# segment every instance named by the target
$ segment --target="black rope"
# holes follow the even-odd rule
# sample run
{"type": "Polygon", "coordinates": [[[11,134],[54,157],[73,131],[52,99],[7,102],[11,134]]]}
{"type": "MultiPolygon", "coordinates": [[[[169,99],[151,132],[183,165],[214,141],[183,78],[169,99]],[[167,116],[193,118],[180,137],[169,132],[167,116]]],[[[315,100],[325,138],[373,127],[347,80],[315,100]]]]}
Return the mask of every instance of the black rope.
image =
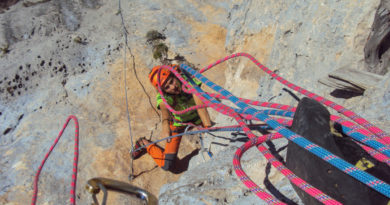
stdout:
{"type": "MultiPolygon", "coordinates": [[[[127,116],[129,131],[131,143],[130,158],[130,168],[131,172],[130,175],[133,176],[134,169],[133,168],[133,157],[132,159],[131,154],[133,151],[134,146],[133,145],[133,139],[131,127],[131,122],[129,109],[128,102],[127,90],[126,73],[126,48],[124,51],[124,68],[123,66],[124,78],[125,96],[126,104],[127,116]]],[[[119,8],[119,13],[121,17],[123,29],[124,29],[125,37],[125,42],[127,46],[127,31],[125,25],[124,27],[124,22],[122,14],[121,5],[121,0],[118,0],[119,8]]],[[[134,58],[133,59],[134,61],[134,58]]]]}
{"type": "Polygon", "coordinates": [[[127,48],[128,49],[132,59],[132,68],[136,78],[141,87],[142,87],[143,91],[147,97],[150,105],[153,109],[159,118],[160,118],[160,115],[157,110],[153,105],[151,101],[151,99],[144,86],[140,80],[139,79],[135,66],[135,58],[133,54],[132,53],[131,47],[128,44],[128,33],[129,33],[125,25],[124,21],[120,4],[120,0],[119,1],[119,13],[121,18],[122,24],[124,30],[125,40],[125,44],[127,48]]]}

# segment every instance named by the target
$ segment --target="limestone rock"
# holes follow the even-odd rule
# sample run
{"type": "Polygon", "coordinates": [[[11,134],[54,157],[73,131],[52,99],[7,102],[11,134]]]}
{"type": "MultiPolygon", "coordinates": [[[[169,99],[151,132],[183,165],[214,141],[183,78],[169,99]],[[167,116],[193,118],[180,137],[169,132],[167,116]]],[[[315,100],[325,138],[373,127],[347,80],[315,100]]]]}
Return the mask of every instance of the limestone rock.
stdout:
{"type": "MultiPolygon", "coordinates": [[[[267,1],[242,0],[188,1],[171,0],[121,1],[121,12],[117,1],[65,0],[38,1],[30,0],[38,4],[23,6],[26,1],[19,1],[0,14],[0,45],[2,49],[0,80],[0,168],[0,204],[24,204],[31,199],[33,178],[42,159],[70,114],[76,115],[80,123],[80,154],[77,187],[77,203],[89,204],[92,197],[83,190],[84,182],[93,177],[106,177],[128,182],[144,188],[157,196],[163,184],[176,182],[183,174],[183,191],[176,184],[168,184],[161,191],[161,202],[190,201],[201,203],[199,196],[209,194],[204,200],[217,204],[225,203],[242,204],[244,198],[257,204],[263,202],[245,188],[231,172],[231,163],[234,150],[246,138],[240,135],[234,136],[230,133],[218,133],[218,140],[208,135],[204,138],[205,146],[216,156],[207,162],[199,155],[191,160],[188,173],[169,173],[155,167],[153,160],[146,155],[132,163],[129,156],[131,142],[142,136],[158,139],[160,126],[154,103],[155,91],[147,79],[150,68],[162,62],[154,59],[145,35],[151,30],[161,32],[166,38],[163,42],[170,48],[166,58],[173,59],[177,56],[182,56],[196,67],[201,68],[232,53],[247,52],[290,81],[356,110],[369,119],[379,123],[381,128],[389,127],[389,118],[383,110],[388,110],[388,86],[384,79],[382,87],[367,90],[363,96],[344,100],[331,97],[329,88],[318,84],[318,79],[347,64],[354,69],[365,70],[364,47],[377,11],[380,0],[351,2],[343,1],[278,1],[271,4],[267,1]],[[188,198],[166,198],[169,189],[176,193],[186,193],[190,190],[195,190],[193,195],[187,194],[188,198]],[[210,185],[193,173],[202,171],[199,167],[209,170],[210,185]],[[133,136],[130,137],[126,109],[129,108],[133,136]],[[132,166],[137,177],[132,181],[127,181],[132,166]],[[220,167],[220,172],[211,169],[210,165],[220,167]],[[125,99],[126,91],[130,102],[127,108],[125,99]],[[83,41],[75,42],[75,37],[79,37],[83,41]],[[229,189],[222,191],[217,185],[229,189]]],[[[205,73],[207,77],[241,97],[293,105],[297,102],[290,94],[294,93],[268,77],[248,60],[240,59],[224,63],[205,73]]],[[[73,153],[73,127],[71,123],[42,171],[38,203],[64,204],[68,199],[73,153]]],[[[266,162],[259,158],[259,151],[253,150],[254,154],[244,159],[249,173],[260,186],[265,175],[266,162]]],[[[276,173],[269,175],[274,186],[287,197],[296,201],[285,179],[276,173]]],[[[200,146],[195,138],[184,138],[179,153],[179,157],[192,156],[200,146]]],[[[219,125],[231,125],[234,121],[211,110],[212,120],[219,125]]],[[[121,204],[127,202],[122,195],[110,195],[111,204],[121,204]]]]}

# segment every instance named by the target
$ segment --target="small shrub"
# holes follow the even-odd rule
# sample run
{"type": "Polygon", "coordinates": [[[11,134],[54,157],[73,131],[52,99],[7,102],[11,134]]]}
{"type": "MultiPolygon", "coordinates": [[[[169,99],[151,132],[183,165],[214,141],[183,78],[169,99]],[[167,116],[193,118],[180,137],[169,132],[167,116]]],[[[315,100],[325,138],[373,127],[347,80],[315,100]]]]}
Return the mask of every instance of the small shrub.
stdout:
{"type": "Polygon", "coordinates": [[[164,55],[164,57],[167,56],[168,48],[164,43],[159,43],[158,45],[154,46],[153,51],[153,58],[156,59],[161,59],[164,55]]]}
{"type": "Polygon", "coordinates": [[[147,32],[146,37],[148,43],[149,41],[149,43],[156,40],[164,40],[167,38],[162,34],[160,33],[156,30],[151,30],[147,32]]]}

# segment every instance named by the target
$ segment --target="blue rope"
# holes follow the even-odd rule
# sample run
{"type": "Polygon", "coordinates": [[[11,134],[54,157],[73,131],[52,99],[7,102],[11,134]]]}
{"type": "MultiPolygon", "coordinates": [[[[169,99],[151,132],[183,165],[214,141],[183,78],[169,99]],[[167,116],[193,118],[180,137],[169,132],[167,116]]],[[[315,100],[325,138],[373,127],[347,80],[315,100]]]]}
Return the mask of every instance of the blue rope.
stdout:
{"type": "Polygon", "coordinates": [[[390,150],[389,150],[388,146],[385,145],[373,139],[371,139],[359,132],[354,131],[352,132],[353,129],[350,128],[345,126],[342,126],[342,129],[343,133],[349,133],[348,136],[350,136],[354,139],[367,145],[375,149],[389,157],[390,157],[390,150]]]}
{"type": "MultiPolygon", "coordinates": [[[[228,99],[248,114],[252,115],[261,120],[288,139],[292,141],[301,147],[307,150],[349,175],[386,196],[390,198],[390,186],[386,183],[379,179],[355,167],[351,164],[347,162],[323,148],[320,147],[301,136],[296,134],[283,126],[273,119],[243,102],[228,91],[217,85],[212,82],[198,72],[188,66],[184,64],[181,64],[180,67],[189,73],[197,78],[205,84],[228,99]]],[[[204,97],[213,103],[217,104],[221,104],[220,102],[211,97],[199,88],[196,84],[192,83],[193,87],[198,92],[204,97]]],[[[188,78],[191,83],[192,79],[188,78]]]]}
{"type": "MultiPolygon", "coordinates": [[[[389,157],[390,157],[390,153],[389,146],[383,144],[373,139],[371,139],[359,132],[355,131],[352,132],[353,129],[350,128],[342,125],[342,129],[343,133],[348,133],[348,136],[352,137],[352,138],[369,146],[382,153],[389,157]]],[[[291,119],[294,115],[294,112],[289,111],[277,110],[255,110],[258,112],[265,115],[274,115],[278,116],[291,117],[291,119]]],[[[236,112],[240,114],[251,114],[247,111],[244,111],[243,109],[231,108],[236,112]]]]}

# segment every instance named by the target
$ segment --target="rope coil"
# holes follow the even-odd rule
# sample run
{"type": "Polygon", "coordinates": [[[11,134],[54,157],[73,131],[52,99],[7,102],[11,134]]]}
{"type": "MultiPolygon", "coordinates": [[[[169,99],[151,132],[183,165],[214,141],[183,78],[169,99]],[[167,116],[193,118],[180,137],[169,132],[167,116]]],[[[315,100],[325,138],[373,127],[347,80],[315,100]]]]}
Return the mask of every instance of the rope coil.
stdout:
{"type": "MultiPolygon", "coordinates": [[[[243,120],[242,115],[246,115],[254,119],[261,120],[278,132],[282,136],[290,140],[336,167],[345,173],[364,183],[368,186],[390,198],[390,186],[386,183],[358,169],[352,165],[326,150],[296,134],[284,127],[274,119],[268,116],[270,114],[283,114],[276,111],[271,111],[257,110],[250,106],[250,101],[236,97],[226,90],[210,81],[201,74],[212,67],[232,58],[242,56],[247,57],[261,69],[285,85],[341,113],[368,130],[363,130],[353,126],[349,126],[349,130],[345,128],[354,139],[375,149],[377,158],[380,152],[383,161],[389,164],[389,158],[390,154],[389,150],[390,138],[384,132],[356,114],[337,104],[293,84],[282,78],[261,64],[249,54],[243,53],[237,53],[220,60],[212,64],[198,72],[194,70],[186,65],[182,64],[180,68],[192,75],[220,94],[209,95],[202,90],[192,82],[191,78],[188,78],[192,85],[185,81],[178,72],[168,66],[162,66],[161,69],[168,68],[183,84],[184,90],[188,92],[196,95],[208,106],[223,114],[228,115],[235,118],[238,123],[250,139],[250,140],[237,150],[233,162],[237,176],[258,196],[270,204],[280,204],[282,203],[265,192],[249,179],[243,171],[239,162],[240,158],[245,151],[254,145],[258,145],[258,148],[275,167],[283,173],[286,173],[289,179],[300,187],[304,187],[305,191],[323,203],[328,204],[338,204],[340,203],[312,187],[301,179],[297,178],[295,175],[289,174],[291,171],[284,167],[275,159],[269,156],[265,147],[260,144],[265,140],[260,137],[256,137],[246,125],[243,120]],[[214,99],[218,95],[232,102],[241,109],[234,109],[227,106],[214,99]],[[263,139],[257,144],[253,143],[259,138],[263,139]]],[[[162,97],[163,101],[171,112],[178,112],[169,106],[165,99],[159,83],[158,90],[162,97]]],[[[333,120],[339,120],[344,127],[347,122],[336,116],[332,116],[333,120]]],[[[292,107],[278,105],[277,108],[283,108],[295,111],[292,107]]],[[[186,111],[196,108],[192,107],[187,109],[186,111]]]]}

